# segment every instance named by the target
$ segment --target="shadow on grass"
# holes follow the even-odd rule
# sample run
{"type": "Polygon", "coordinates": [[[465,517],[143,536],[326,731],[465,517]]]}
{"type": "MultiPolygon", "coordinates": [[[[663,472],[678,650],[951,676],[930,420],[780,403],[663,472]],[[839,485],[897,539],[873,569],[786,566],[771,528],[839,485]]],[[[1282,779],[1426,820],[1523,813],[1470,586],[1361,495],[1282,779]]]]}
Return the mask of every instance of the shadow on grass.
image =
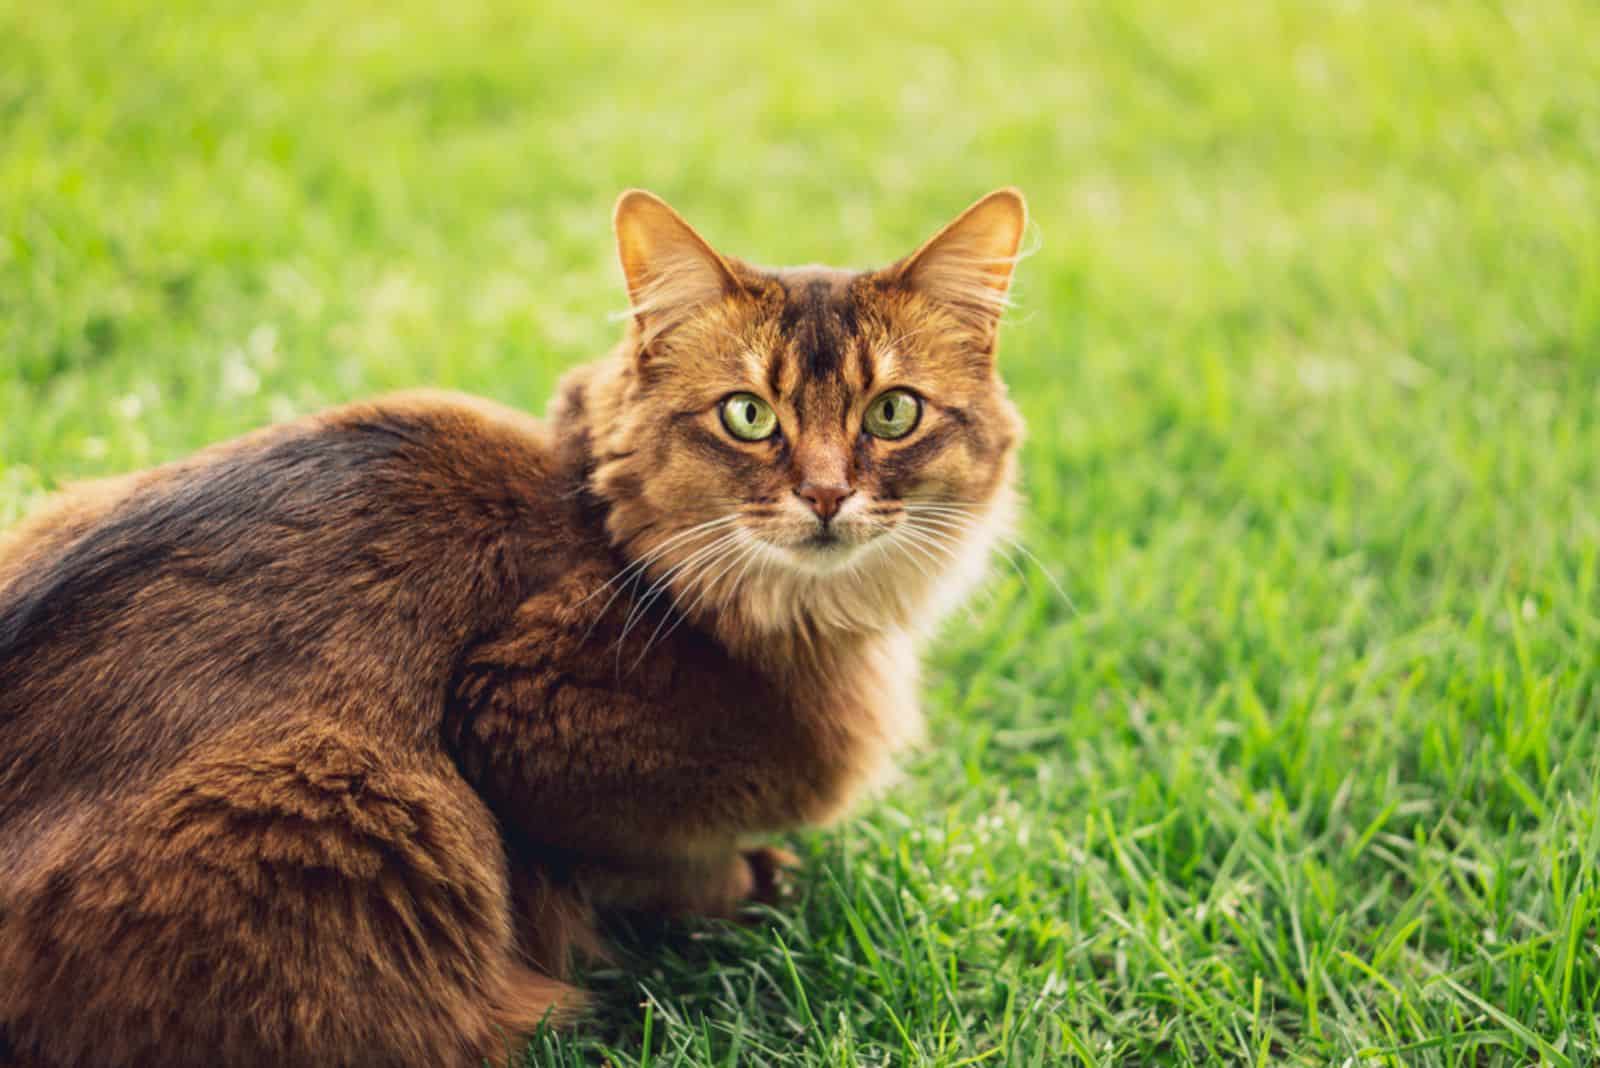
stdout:
{"type": "Polygon", "coordinates": [[[640,1062],[648,1052],[672,1064],[679,1055],[713,1056],[719,1063],[759,1063],[775,1030],[791,1041],[805,1037],[809,1015],[801,992],[813,984],[804,965],[796,962],[785,948],[800,939],[817,904],[812,900],[793,899],[776,909],[754,907],[739,921],[693,920],[669,921],[643,914],[616,914],[605,917],[601,932],[613,959],[580,968],[573,981],[590,995],[589,1012],[568,1030],[538,1032],[529,1043],[527,1063],[541,1065],[593,1064],[596,1054],[615,1066],[640,1062]]]}

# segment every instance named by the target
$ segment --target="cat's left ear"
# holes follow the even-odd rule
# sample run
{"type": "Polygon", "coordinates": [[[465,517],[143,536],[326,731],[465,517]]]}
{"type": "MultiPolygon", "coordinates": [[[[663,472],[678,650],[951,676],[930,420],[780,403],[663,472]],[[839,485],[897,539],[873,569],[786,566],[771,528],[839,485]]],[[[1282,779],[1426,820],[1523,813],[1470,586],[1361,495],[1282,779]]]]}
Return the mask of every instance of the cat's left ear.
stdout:
{"type": "Polygon", "coordinates": [[[740,290],[732,268],[695,230],[664,201],[650,192],[634,189],[621,194],[615,207],[613,219],[621,265],[625,276],[631,308],[639,328],[641,353],[655,339],[699,310],[740,290]]]}
{"type": "Polygon", "coordinates": [[[893,281],[946,306],[975,331],[986,345],[992,344],[1001,313],[1008,304],[1007,295],[1027,221],[1026,203],[1019,190],[1007,187],[987,194],[938,232],[911,255],[887,270],[893,281]]]}

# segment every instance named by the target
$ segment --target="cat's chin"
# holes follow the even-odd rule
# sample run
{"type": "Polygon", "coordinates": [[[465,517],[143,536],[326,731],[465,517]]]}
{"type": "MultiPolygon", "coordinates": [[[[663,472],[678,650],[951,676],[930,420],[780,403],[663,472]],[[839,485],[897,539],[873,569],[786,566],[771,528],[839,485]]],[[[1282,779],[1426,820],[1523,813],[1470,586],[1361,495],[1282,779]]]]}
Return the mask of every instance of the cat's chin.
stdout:
{"type": "Polygon", "coordinates": [[[785,566],[801,574],[809,576],[827,576],[846,571],[857,565],[868,551],[871,541],[851,541],[839,537],[815,536],[786,546],[774,546],[772,550],[785,566]]]}
{"type": "MultiPolygon", "coordinates": [[[[946,540],[936,548],[926,541],[898,541],[887,533],[858,540],[847,527],[834,543],[799,540],[782,544],[763,538],[765,566],[757,564],[752,581],[740,585],[738,620],[761,636],[787,631],[812,633],[815,627],[840,634],[859,634],[900,629],[919,634],[929,634],[984,575],[993,546],[1013,524],[1016,498],[1005,488],[988,501],[967,506],[974,518],[957,539],[946,540]]],[[[742,636],[728,631],[725,638],[742,636]]]]}

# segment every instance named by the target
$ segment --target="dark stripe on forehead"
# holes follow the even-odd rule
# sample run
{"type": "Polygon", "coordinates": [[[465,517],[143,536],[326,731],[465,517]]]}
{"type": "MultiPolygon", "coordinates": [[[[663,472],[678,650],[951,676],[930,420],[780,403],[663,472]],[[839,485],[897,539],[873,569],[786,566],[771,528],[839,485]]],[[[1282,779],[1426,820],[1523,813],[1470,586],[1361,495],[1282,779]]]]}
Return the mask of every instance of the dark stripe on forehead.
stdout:
{"type": "Polygon", "coordinates": [[[769,395],[774,401],[781,396],[784,365],[786,358],[786,347],[780,344],[768,354],[768,383],[769,395]]]}
{"type": "Polygon", "coordinates": [[[834,377],[840,372],[842,359],[846,351],[853,347],[860,333],[859,313],[852,292],[829,278],[815,278],[798,287],[784,286],[786,301],[778,322],[784,338],[798,355],[803,375],[813,378],[834,377]]]}
{"type": "Polygon", "coordinates": [[[860,382],[860,389],[863,394],[870,394],[874,380],[874,361],[868,345],[858,340],[854,347],[857,359],[858,375],[860,382]]]}
{"type": "Polygon", "coordinates": [[[859,337],[861,331],[859,309],[853,292],[848,287],[840,290],[831,303],[835,318],[837,338],[841,343],[839,348],[841,352],[859,337]]]}

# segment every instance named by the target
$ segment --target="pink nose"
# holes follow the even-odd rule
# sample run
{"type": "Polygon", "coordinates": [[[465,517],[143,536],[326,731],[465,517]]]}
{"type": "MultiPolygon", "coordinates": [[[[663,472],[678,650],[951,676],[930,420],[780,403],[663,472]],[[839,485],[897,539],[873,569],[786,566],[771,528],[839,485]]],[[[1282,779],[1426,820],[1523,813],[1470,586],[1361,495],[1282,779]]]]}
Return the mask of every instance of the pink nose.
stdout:
{"type": "Polygon", "coordinates": [[[816,515],[826,523],[837,514],[844,500],[851,496],[853,491],[850,487],[842,484],[822,485],[804,481],[795,491],[797,495],[807,502],[816,515]]]}

